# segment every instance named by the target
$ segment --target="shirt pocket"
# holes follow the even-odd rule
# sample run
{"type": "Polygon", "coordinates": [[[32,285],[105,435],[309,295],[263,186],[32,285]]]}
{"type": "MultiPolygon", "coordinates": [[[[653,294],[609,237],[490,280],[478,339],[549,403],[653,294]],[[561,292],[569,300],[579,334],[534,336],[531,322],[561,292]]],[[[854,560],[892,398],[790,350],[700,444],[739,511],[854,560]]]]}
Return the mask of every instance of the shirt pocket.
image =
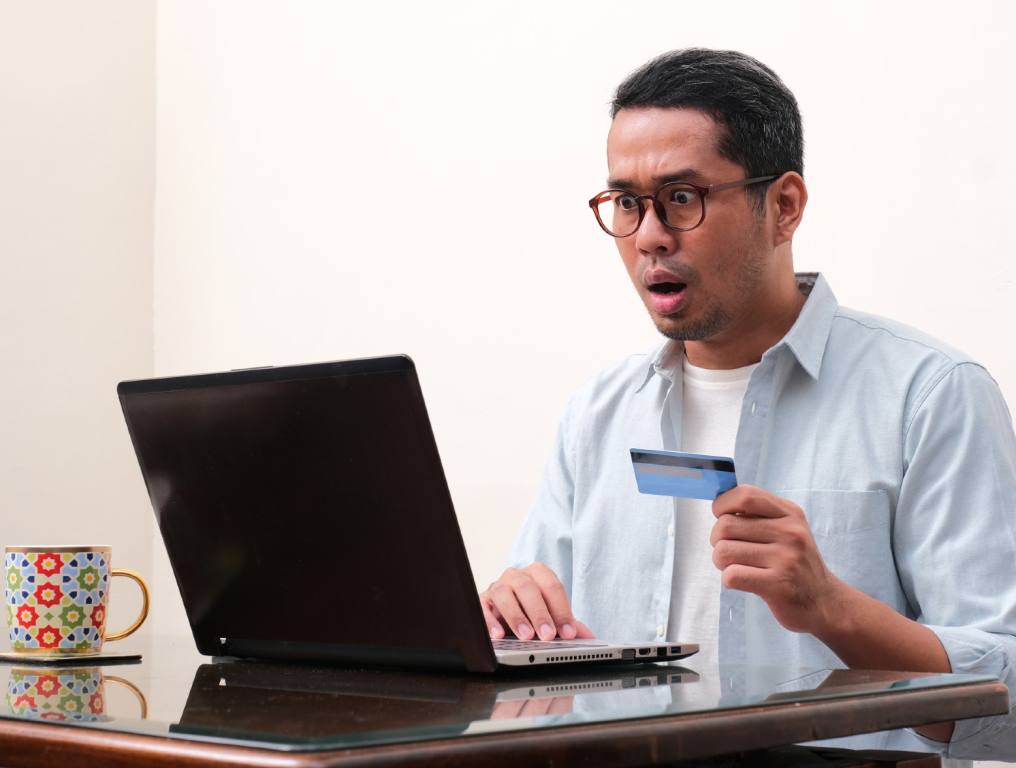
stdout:
{"type": "Polygon", "coordinates": [[[774,491],[777,495],[792,501],[804,510],[817,546],[828,569],[841,580],[900,611],[904,610],[905,602],[896,570],[892,547],[892,513],[888,494],[883,490],[863,491],[791,489],[774,491]]]}

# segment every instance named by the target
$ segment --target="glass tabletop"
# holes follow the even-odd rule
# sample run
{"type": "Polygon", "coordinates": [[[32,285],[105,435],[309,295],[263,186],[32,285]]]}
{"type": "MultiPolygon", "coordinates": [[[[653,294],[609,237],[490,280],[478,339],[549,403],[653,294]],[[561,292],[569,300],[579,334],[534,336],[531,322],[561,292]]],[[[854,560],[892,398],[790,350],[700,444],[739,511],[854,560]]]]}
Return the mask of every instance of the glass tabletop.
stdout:
{"type": "Polygon", "coordinates": [[[994,680],[988,677],[846,670],[797,670],[774,667],[726,667],[709,676],[672,663],[620,668],[597,667],[542,675],[486,677],[442,673],[288,665],[210,659],[190,654],[163,654],[133,665],[53,667],[0,664],[0,685],[7,695],[0,705],[0,718],[57,723],[77,727],[286,750],[326,750],[526,730],[772,706],[954,686],[994,680]]]}

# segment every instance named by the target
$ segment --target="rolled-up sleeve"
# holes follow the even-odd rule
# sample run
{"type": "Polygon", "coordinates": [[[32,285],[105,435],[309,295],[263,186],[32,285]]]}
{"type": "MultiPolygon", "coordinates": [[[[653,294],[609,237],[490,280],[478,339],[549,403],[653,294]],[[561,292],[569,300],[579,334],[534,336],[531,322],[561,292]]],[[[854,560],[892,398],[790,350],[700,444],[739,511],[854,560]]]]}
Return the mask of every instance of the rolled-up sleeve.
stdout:
{"type": "MultiPolygon", "coordinates": [[[[904,473],[893,526],[893,551],[902,585],[918,621],[936,633],[947,653],[953,672],[998,676],[1016,694],[1016,441],[1010,415],[997,384],[980,365],[963,362],[946,370],[917,397],[904,436],[904,473]]],[[[1004,717],[958,722],[952,741],[954,747],[971,738],[981,742],[1012,724],[1004,717]]],[[[1010,727],[1006,740],[1016,738],[1010,727]]]]}
{"type": "Polygon", "coordinates": [[[574,467],[575,445],[573,431],[574,398],[566,408],[559,425],[552,453],[546,464],[537,497],[529,512],[509,554],[508,565],[520,568],[537,561],[544,563],[557,575],[571,598],[572,590],[572,516],[574,497],[574,467]]]}

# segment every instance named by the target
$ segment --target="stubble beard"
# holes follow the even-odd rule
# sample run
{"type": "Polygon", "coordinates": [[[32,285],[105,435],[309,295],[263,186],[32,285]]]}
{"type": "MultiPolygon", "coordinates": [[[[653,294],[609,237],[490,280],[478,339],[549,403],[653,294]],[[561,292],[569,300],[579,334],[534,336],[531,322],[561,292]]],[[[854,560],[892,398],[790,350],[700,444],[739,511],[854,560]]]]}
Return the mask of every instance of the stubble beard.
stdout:
{"type": "Polygon", "coordinates": [[[671,340],[680,341],[698,341],[710,338],[729,326],[731,319],[731,314],[715,303],[708,307],[704,316],[675,327],[665,318],[653,318],[655,324],[660,333],[671,340]]]}
{"type": "MultiPolygon", "coordinates": [[[[686,342],[691,341],[703,341],[720,334],[731,326],[736,318],[735,312],[719,303],[714,297],[705,296],[706,305],[699,318],[683,321],[656,317],[650,309],[650,316],[660,333],[671,340],[686,342]]],[[[730,305],[746,308],[750,305],[750,297],[756,294],[765,274],[766,257],[762,252],[753,250],[743,260],[732,276],[732,280],[736,298],[730,305]]]]}

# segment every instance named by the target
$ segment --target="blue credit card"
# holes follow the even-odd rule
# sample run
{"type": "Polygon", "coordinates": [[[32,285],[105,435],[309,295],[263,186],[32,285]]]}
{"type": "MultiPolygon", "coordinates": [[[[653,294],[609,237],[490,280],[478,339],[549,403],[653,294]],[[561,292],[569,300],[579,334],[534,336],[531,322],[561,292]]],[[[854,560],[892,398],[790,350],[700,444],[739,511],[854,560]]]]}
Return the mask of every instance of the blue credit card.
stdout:
{"type": "Polygon", "coordinates": [[[677,497],[711,500],[737,485],[734,463],[732,458],[672,451],[641,449],[630,449],[638,489],[641,493],[677,497]]]}

